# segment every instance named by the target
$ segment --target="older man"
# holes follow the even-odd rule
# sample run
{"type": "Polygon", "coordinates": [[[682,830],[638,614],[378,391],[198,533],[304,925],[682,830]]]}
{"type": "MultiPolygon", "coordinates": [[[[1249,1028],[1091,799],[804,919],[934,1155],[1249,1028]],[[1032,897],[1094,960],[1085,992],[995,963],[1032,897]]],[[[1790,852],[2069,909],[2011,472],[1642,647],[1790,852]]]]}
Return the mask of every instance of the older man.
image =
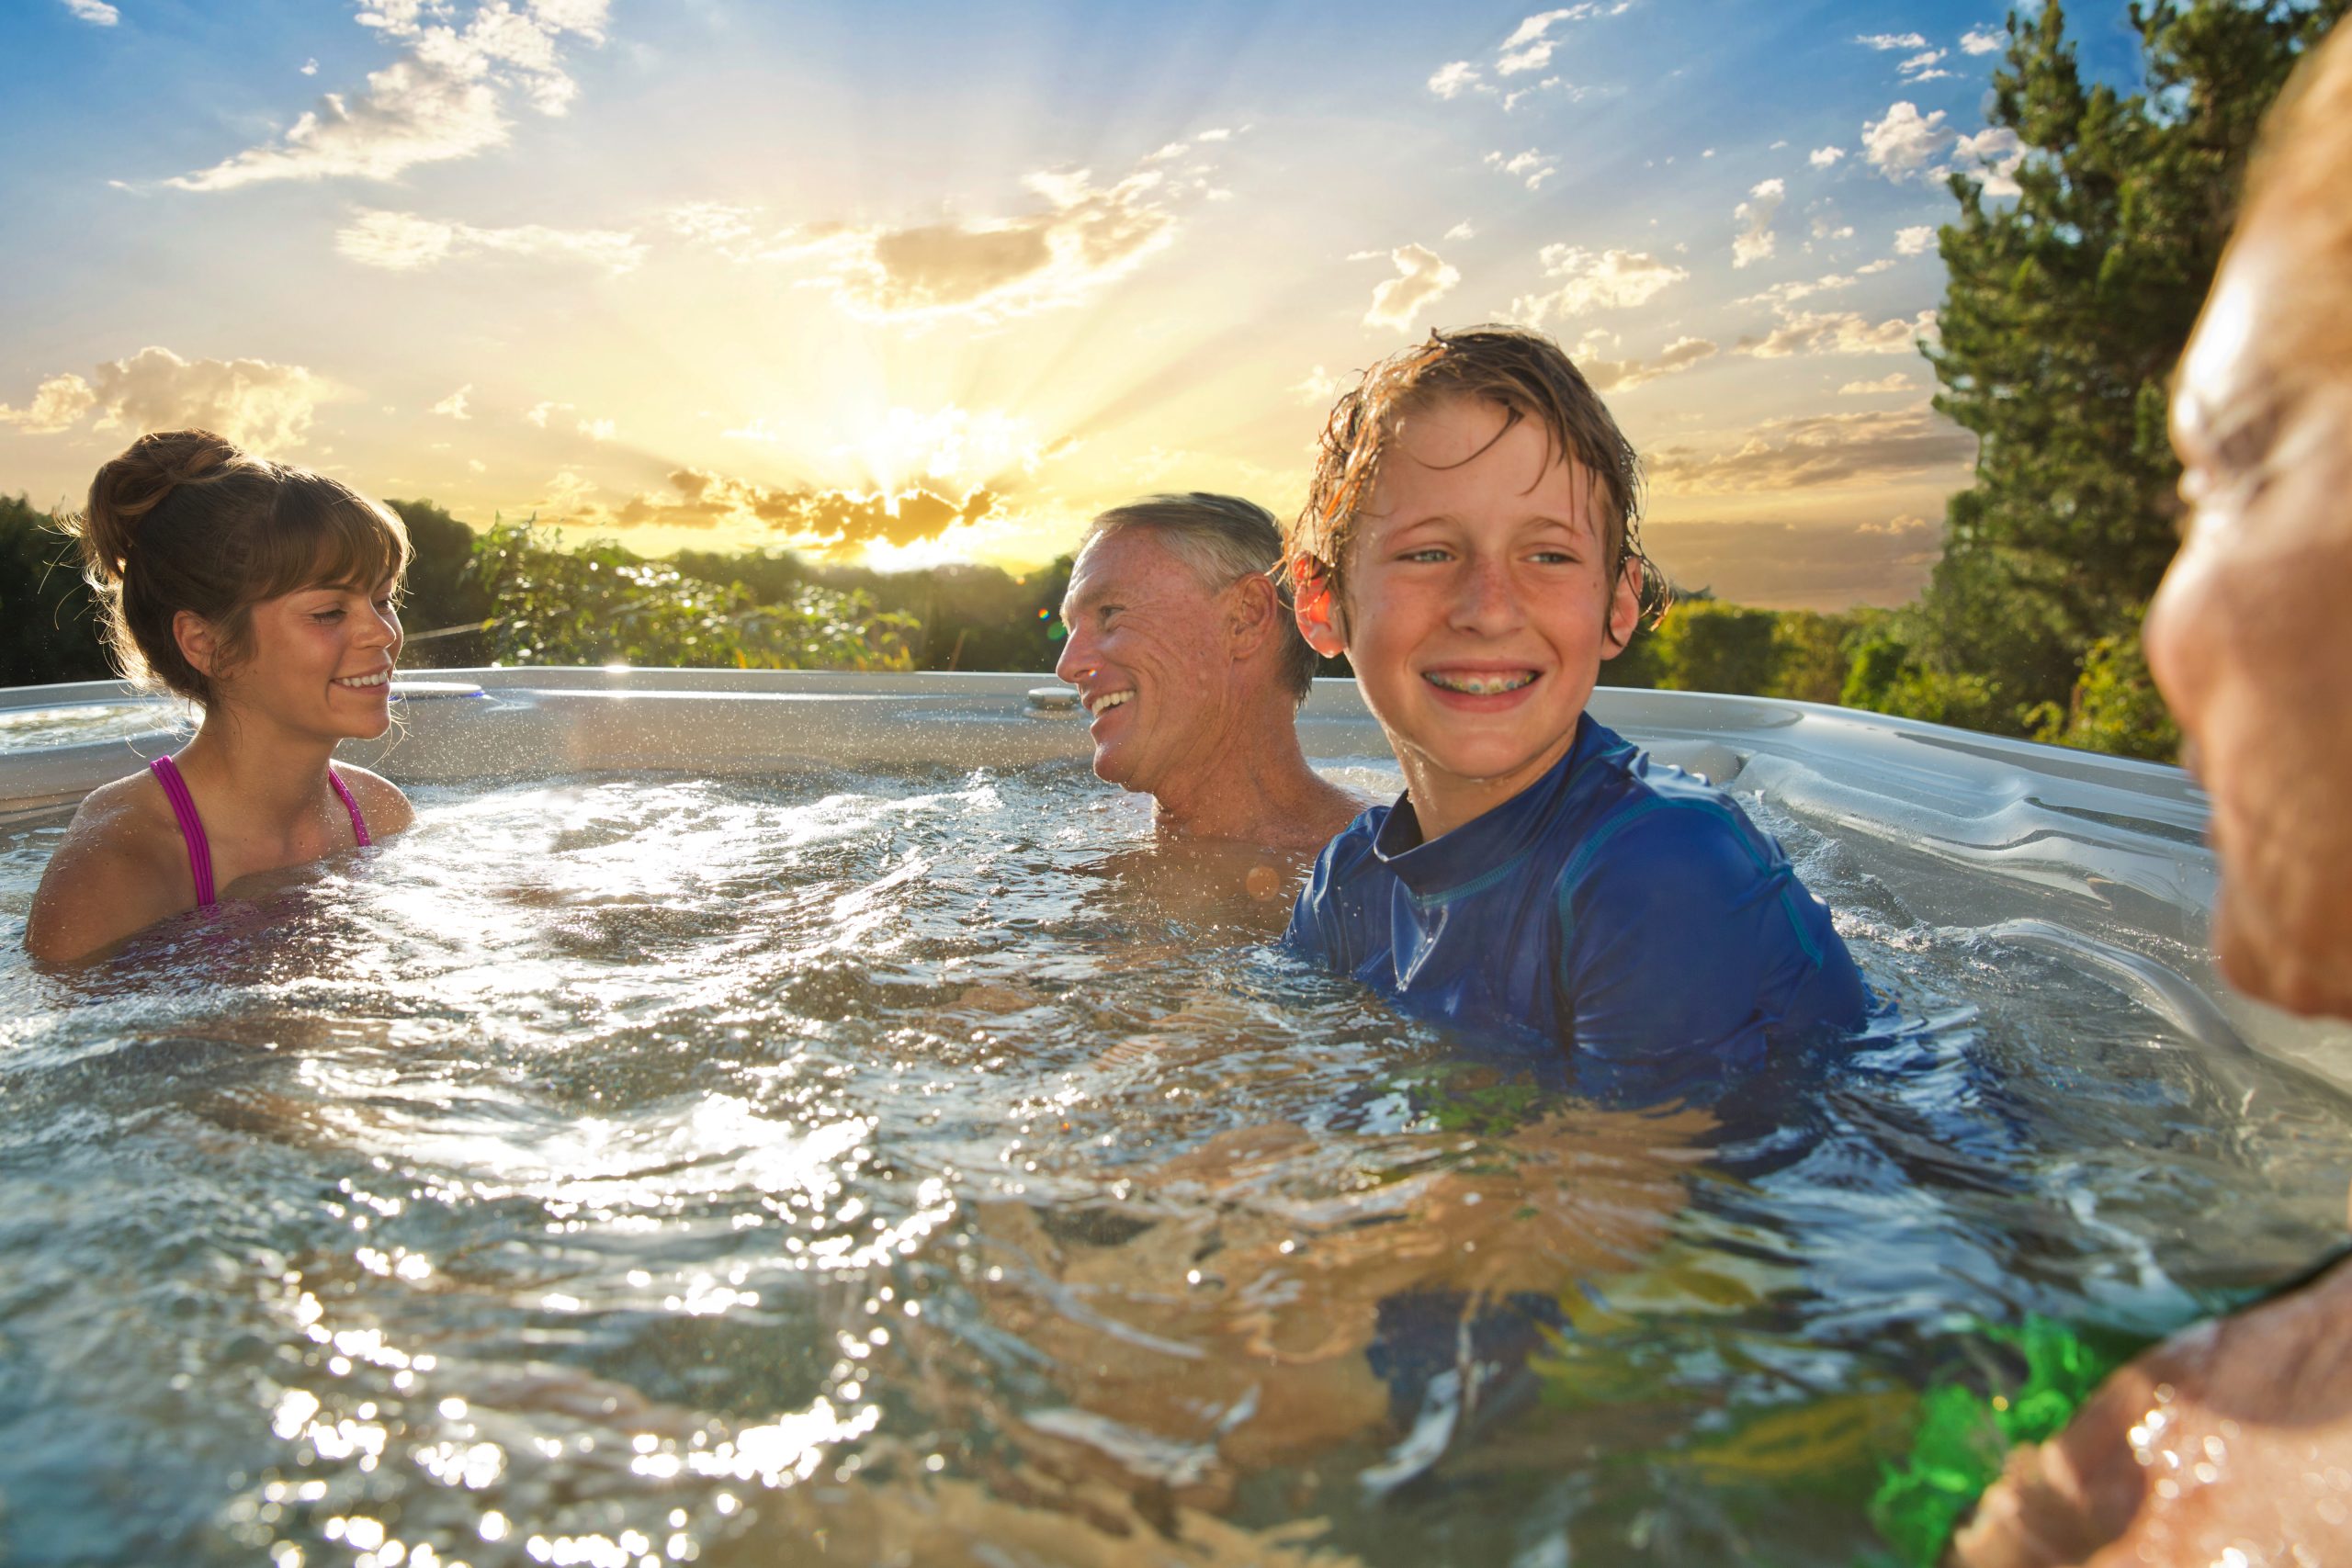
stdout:
{"type": "MultiPolygon", "coordinates": [[[[2212,837],[2223,871],[2213,936],[2222,971],[2244,990],[2297,1012],[2352,1019],[2352,812],[2344,795],[2352,758],[2345,694],[2352,673],[2352,209],[2343,172],[2352,165],[2352,25],[2338,25],[2274,114],[2241,220],[2177,380],[2172,423],[2193,518],[2143,632],[2151,669],[2192,744],[2192,763],[2212,797],[2212,837]]],[[[1966,1568],[2041,1568],[2050,1564],[2352,1563],[2352,1263],[2339,1262],[2311,1282],[2249,1311],[2180,1335],[2115,1374],[2057,1439],[2017,1453],[1954,1551],[1966,1568]]]]}
{"type": "Polygon", "coordinates": [[[1238,840],[1300,855],[1313,853],[1344,827],[1363,804],[1309,768],[1295,735],[1295,714],[1310,689],[1316,656],[1300,637],[1272,574],[1281,557],[1279,527],[1265,510],[1239,498],[1196,492],[1150,497],[1104,512],[1086,530],[1061,611],[1069,634],[1055,673],[1077,688],[1091,720],[1095,773],[1106,781],[1155,797],[1157,824],[1167,834],[1238,840]]]}

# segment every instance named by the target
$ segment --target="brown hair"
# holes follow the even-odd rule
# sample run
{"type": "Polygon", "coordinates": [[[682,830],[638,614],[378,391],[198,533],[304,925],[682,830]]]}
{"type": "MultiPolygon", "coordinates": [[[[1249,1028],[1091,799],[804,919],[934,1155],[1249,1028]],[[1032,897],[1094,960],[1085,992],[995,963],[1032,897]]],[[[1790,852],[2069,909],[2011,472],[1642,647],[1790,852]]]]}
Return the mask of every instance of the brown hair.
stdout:
{"type": "Polygon", "coordinates": [[[85,575],[100,601],[108,649],[124,678],[209,704],[218,683],[189,664],[180,650],[173,622],[179,611],[192,612],[212,626],[220,654],[216,672],[245,656],[250,611],[256,603],[315,584],[374,584],[402,577],[412,552],[400,516],[333,478],[258,458],[208,431],[187,430],[144,434],[97,470],[84,514],[67,523],[80,542],[85,575]]]}
{"type": "Polygon", "coordinates": [[[1607,576],[1611,588],[1629,563],[1641,573],[1641,599],[1645,617],[1663,612],[1665,581],[1642,549],[1639,527],[1645,492],[1639,458],[1587,379],[1553,339],[1524,328],[1492,324],[1431,333],[1427,342],[1379,362],[1335,405],[1324,431],[1307,502],[1286,538],[1287,569],[1295,581],[1303,565],[1319,569],[1338,602],[1344,602],[1348,559],[1359,514],[1371,499],[1398,415],[1447,397],[1473,397],[1501,407],[1506,420],[1496,439],[1523,419],[1534,422],[1546,434],[1548,460],[1576,460],[1595,476],[1607,576]]]}
{"type": "Polygon", "coordinates": [[[2301,246],[2290,273],[2296,291],[2308,295],[2307,328],[2286,351],[2310,365],[2337,373],[2352,359],[2352,202],[2345,198],[2346,170],[2352,167],[2352,22],[2337,22],[2330,34],[2307,51],[2264,122],[2260,142],[2249,170],[2238,235],[2271,211],[2306,225],[2312,243],[2301,246]]]}
{"type": "Polygon", "coordinates": [[[1289,613],[1291,601],[1282,567],[1284,547],[1279,525],[1271,512],[1243,498],[1206,492],[1152,495],[1109,509],[1093,519],[1080,540],[1079,554],[1100,539],[1132,527],[1148,528],[1191,570],[1204,590],[1213,594],[1250,575],[1263,575],[1273,581],[1283,613],[1278,632],[1281,672],[1295,699],[1302,702],[1310,692],[1318,656],[1299,634],[1289,613]]]}

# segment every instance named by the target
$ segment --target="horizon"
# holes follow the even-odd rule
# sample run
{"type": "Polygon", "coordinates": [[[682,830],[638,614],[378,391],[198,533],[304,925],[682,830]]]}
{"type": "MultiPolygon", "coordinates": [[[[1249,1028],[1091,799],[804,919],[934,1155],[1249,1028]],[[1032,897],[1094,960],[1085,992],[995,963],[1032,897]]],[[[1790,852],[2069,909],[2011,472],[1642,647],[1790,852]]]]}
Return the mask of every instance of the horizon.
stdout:
{"type": "MultiPolygon", "coordinates": [[[[646,554],[781,547],[887,570],[968,559],[1024,572],[1063,554],[1095,511],[1153,490],[1223,490],[1295,512],[1329,402],[1358,369],[1444,325],[1510,319],[1550,332],[1587,369],[1649,465],[1651,548],[1679,583],[1770,607],[1829,609],[1911,599],[1939,552],[1944,499],[1970,481],[1974,439],[1928,408],[1935,378],[1917,349],[1945,289],[1933,231],[1957,210],[1940,174],[1971,172],[1997,200],[2018,157],[2013,136],[1984,131],[1985,85],[2006,42],[1997,6],[1817,5],[1803,14],[1663,0],[1598,0],[1457,17],[1391,6],[1340,32],[1302,10],[905,7],[888,24],[704,0],[658,10],[625,0],[377,0],[326,13],[277,0],[220,17],[186,4],[42,0],[0,22],[11,55],[39,63],[3,166],[16,186],[17,284],[0,318],[17,351],[0,371],[0,473],[41,508],[76,504],[95,468],[141,429],[197,423],[383,498],[428,499],[474,525],[526,514],[646,554]]],[[[2136,62],[2120,8],[2086,30],[2086,73],[2127,78],[2136,62]]]]}

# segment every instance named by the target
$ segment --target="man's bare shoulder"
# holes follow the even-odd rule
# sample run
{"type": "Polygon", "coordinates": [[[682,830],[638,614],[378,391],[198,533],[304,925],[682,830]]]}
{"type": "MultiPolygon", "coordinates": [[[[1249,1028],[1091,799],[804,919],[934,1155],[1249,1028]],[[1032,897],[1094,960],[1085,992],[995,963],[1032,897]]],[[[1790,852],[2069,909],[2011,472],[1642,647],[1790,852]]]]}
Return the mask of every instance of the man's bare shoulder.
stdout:
{"type": "Polygon", "coordinates": [[[26,926],[25,945],[33,957],[54,962],[83,957],[194,903],[194,889],[183,838],[160,784],[144,772],[100,787],[85,798],[44,873],[26,926]]]}

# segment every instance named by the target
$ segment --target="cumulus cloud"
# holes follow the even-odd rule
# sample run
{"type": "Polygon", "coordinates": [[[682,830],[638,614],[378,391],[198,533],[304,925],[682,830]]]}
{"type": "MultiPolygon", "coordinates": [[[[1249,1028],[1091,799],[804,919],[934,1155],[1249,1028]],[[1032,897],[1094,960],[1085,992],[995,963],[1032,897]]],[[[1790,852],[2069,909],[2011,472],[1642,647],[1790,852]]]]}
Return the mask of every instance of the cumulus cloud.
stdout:
{"type": "Polygon", "coordinates": [[[0,405],[0,422],[32,434],[58,434],[92,416],[95,431],[122,429],[132,433],[195,427],[211,429],[239,444],[265,453],[298,447],[305,438],[317,405],[333,394],[332,385],[304,367],[253,359],[184,359],[168,349],[152,345],[130,357],[100,364],[90,380],[68,372],[44,378],[22,411],[0,405]]]}
{"type": "Polygon", "coordinates": [[[1400,276],[1382,282],[1374,289],[1372,304],[1363,319],[1364,324],[1409,332],[1419,311],[1447,293],[1461,280],[1459,272],[1424,246],[1410,244],[1396,249],[1389,254],[1400,276]]]}
{"type": "Polygon", "coordinates": [[[1877,380],[1866,381],[1859,380],[1846,383],[1838,389],[1840,396],[1879,395],[1908,391],[1916,389],[1916,384],[1906,373],[1897,371],[1877,380]]]}
{"type": "Polygon", "coordinates": [[[1556,172],[1556,166],[1548,155],[1532,149],[1508,157],[1500,152],[1488,152],[1483,161],[1486,164],[1510,175],[1522,178],[1526,188],[1532,191],[1538,189],[1543,182],[1556,172]]]}
{"type": "Polygon", "coordinates": [[[1511,74],[1546,68],[1561,40],[1551,36],[1552,28],[1559,23],[1587,20],[1600,17],[1621,15],[1631,7],[1631,0],[1618,0],[1614,5],[1603,5],[1595,0],[1580,0],[1579,4],[1527,17],[1499,48],[1496,69],[1499,74],[1511,74]]]}
{"type": "Polygon", "coordinates": [[[1355,383],[1348,377],[1329,374],[1318,363],[1307,376],[1290,389],[1305,404],[1315,407],[1329,407],[1355,383]]]}
{"type": "Polygon", "coordinates": [[[1863,125],[1864,152],[1870,164],[1892,181],[1901,182],[1922,171],[1957,140],[1956,133],[1943,123],[1948,116],[1941,109],[1923,117],[1913,103],[1902,100],[1891,105],[1883,118],[1863,125]]]}
{"type": "Polygon", "coordinates": [[[1833,166],[1846,156],[1846,151],[1841,147],[1831,145],[1814,150],[1809,155],[1809,164],[1815,168],[1827,168],[1833,166]]]}
{"type": "Polygon", "coordinates": [[[1456,224],[1447,231],[1443,238],[1450,242],[1466,242],[1476,237],[1476,228],[1470,220],[1464,220],[1456,224]]]}
{"type": "Polygon", "coordinates": [[[1973,136],[1958,138],[1953,146],[1954,166],[1980,179],[1984,196],[2013,197],[2022,193],[2014,176],[2025,158],[2026,150],[2017,131],[2007,128],[1990,128],[1973,136]]]}
{"type": "Polygon", "coordinates": [[[1752,262],[1768,259],[1775,253],[1776,240],[1770,225],[1785,197],[1785,184],[1774,177],[1758,183],[1750,190],[1749,198],[1736,209],[1735,219],[1742,226],[1734,242],[1734,267],[1742,269],[1752,262]]]}
{"type": "Polygon", "coordinates": [[[1928,50],[1903,61],[1898,66],[1898,74],[1903,80],[1915,83],[1951,78],[1953,73],[1937,67],[1947,56],[1947,51],[1940,50],[1928,50]]]}
{"type": "Polygon", "coordinates": [[[116,6],[102,0],[64,0],[67,9],[77,18],[99,27],[114,27],[119,22],[119,13],[116,6]]]}
{"type": "Polygon", "coordinates": [[[627,231],[564,230],[535,225],[503,228],[482,228],[390,210],[354,209],[352,223],[336,232],[336,249],[348,260],[389,270],[422,270],[450,260],[485,254],[583,263],[618,275],[631,270],[642,261],[646,247],[627,231]]]}
{"type": "Polygon", "coordinates": [[[1855,531],[1861,535],[1901,538],[1926,536],[1933,526],[1926,518],[1912,514],[1900,514],[1882,522],[1866,521],[1858,525],[1855,531]]]}
{"type": "Polygon", "coordinates": [[[1626,390],[1653,379],[1684,371],[1719,353],[1719,345],[1709,340],[1686,336],[1668,344],[1654,359],[1614,360],[1600,357],[1589,351],[1595,345],[1591,338],[1580,345],[1574,360],[1596,391],[1626,390]]]}
{"type": "Polygon", "coordinates": [[[562,115],[577,94],[576,85],[564,69],[560,45],[568,37],[601,44],[608,0],[483,0],[461,28],[443,19],[452,7],[420,4],[420,0],[375,0],[360,8],[356,20],[405,47],[392,62],[369,75],[362,94],[327,93],[279,137],[168,183],[193,191],[217,191],[272,180],[347,177],[389,180],[421,164],[469,157],[506,141],[511,127],[505,105],[519,97],[543,115],[562,115]]]}
{"type": "Polygon", "coordinates": [[[1736,449],[1709,454],[1685,446],[1665,446],[1651,453],[1650,469],[1654,479],[1686,491],[1709,492],[1807,490],[1894,481],[1969,463],[1975,457],[1976,438],[1924,405],[1906,410],[1826,414],[1765,421],[1736,449]]]}
{"type": "Polygon", "coordinates": [[[593,490],[570,474],[560,475],[550,487],[549,510],[614,527],[763,527],[804,547],[846,556],[874,543],[903,546],[935,538],[951,527],[976,524],[1000,513],[1004,497],[985,486],[961,493],[921,485],[869,491],[802,486],[774,486],[684,466],[668,474],[668,491],[636,494],[616,508],[591,500],[593,490]]]}
{"type": "Polygon", "coordinates": [[[594,441],[602,442],[612,440],[616,432],[616,422],[608,418],[595,419],[581,419],[576,425],[578,433],[594,441]]]}
{"type": "Polygon", "coordinates": [[[470,420],[468,402],[472,384],[467,384],[430,407],[429,412],[458,421],[470,420]]]}
{"type": "Polygon", "coordinates": [[[526,412],[523,417],[529,423],[542,429],[547,428],[551,415],[558,412],[571,412],[575,406],[568,402],[541,401],[526,412]]]}
{"type": "Polygon", "coordinates": [[[1667,288],[1690,276],[1687,271],[1648,254],[1612,250],[1596,254],[1580,247],[1554,244],[1538,253],[1547,277],[1559,285],[1547,294],[1518,298],[1512,307],[1512,316],[1530,326],[1541,326],[1548,319],[1568,321],[1592,310],[1634,308],[1642,305],[1667,288]]]}
{"type": "Polygon", "coordinates": [[[1998,30],[1990,27],[1972,29],[1962,36],[1959,46],[1970,56],[1979,56],[1998,51],[2005,48],[2007,41],[2006,36],[1998,30]]]}
{"type": "Polygon", "coordinates": [[[1898,254],[1905,256],[1915,256],[1928,253],[1936,247],[1938,235],[1936,228],[1930,224],[1905,227],[1896,232],[1894,247],[1898,254]]]}
{"type": "Polygon", "coordinates": [[[1429,90],[1442,99],[1452,100],[1465,92],[1478,89],[1483,83],[1478,70],[1467,62],[1454,62],[1442,66],[1430,77],[1427,84],[1429,90]]]}
{"type": "Polygon", "coordinates": [[[843,310],[860,319],[917,325],[955,316],[989,322],[1075,304],[1106,284],[1126,275],[1171,242],[1177,227],[1175,198],[1185,190],[1162,169],[1143,168],[1109,186],[1097,186],[1086,170],[1037,173],[1022,182],[1038,205],[1017,217],[936,221],[902,227],[828,224],[777,237],[748,249],[725,220],[704,212],[696,220],[706,235],[733,235],[716,243],[743,257],[815,266],[814,285],[829,289],[843,310]]]}
{"type": "Polygon", "coordinates": [[[1914,352],[1921,340],[1935,341],[1938,315],[1929,309],[1908,320],[1899,317],[1874,323],[1859,312],[1804,313],[1784,312],[1781,324],[1762,339],[1742,339],[1740,350],[1755,357],[1770,358],[1834,354],[1888,354],[1914,352]]]}
{"type": "Polygon", "coordinates": [[[1883,51],[1923,50],[1928,47],[1928,40],[1917,32],[1898,34],[1884,33],[1871,35],[1859,35],[1854,41],[1868,47],[1883,51]]]}

